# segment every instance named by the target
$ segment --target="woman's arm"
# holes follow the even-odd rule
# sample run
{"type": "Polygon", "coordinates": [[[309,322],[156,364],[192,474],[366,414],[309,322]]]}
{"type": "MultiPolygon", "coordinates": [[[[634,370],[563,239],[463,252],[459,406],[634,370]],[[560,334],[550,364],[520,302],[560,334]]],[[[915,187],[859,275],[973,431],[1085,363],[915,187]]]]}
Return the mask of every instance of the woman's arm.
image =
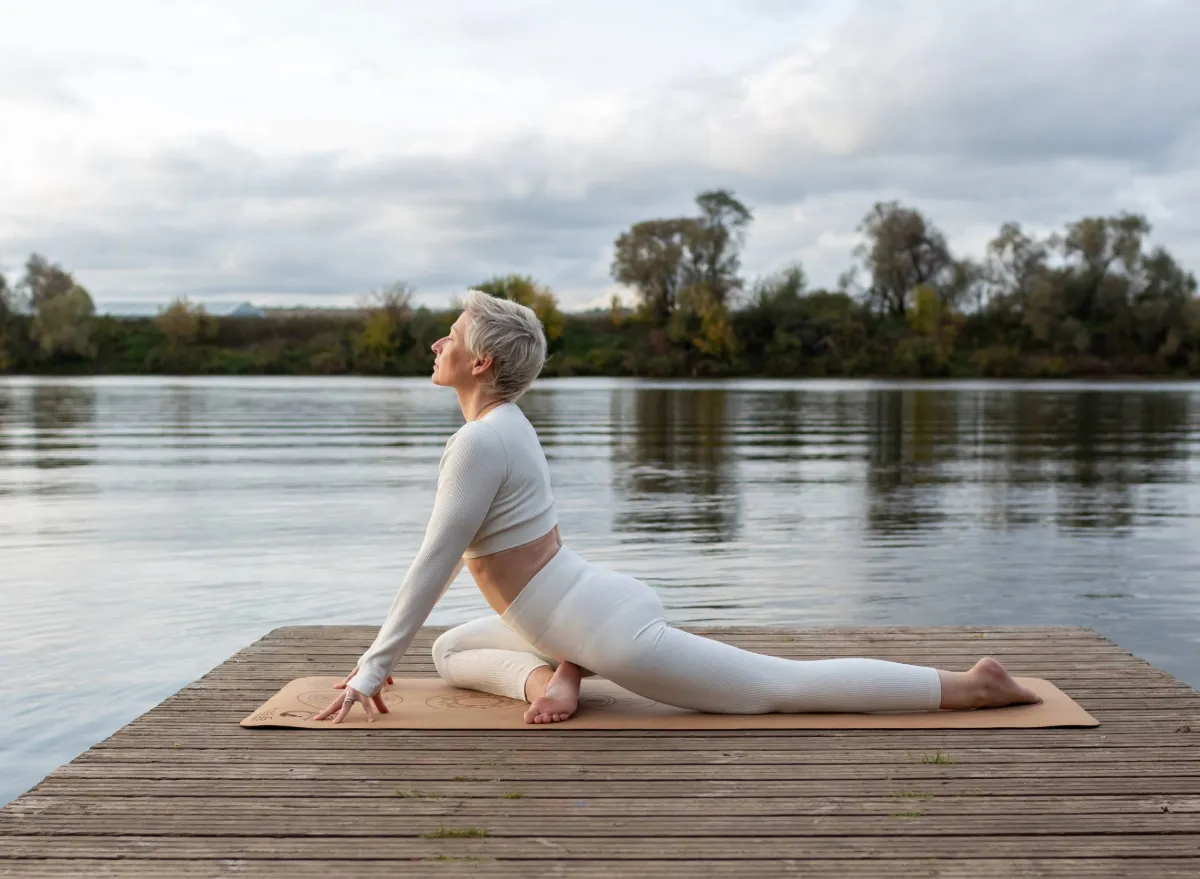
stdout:
{"type": "Polygon", "coordinates": [[[437,495],[423,542],[392,604],[387,617],[376,638],[359,662],[358,671],[347,686],[368,696],[377,692],[463,564],[463,554],[473,540],[488,512],[507,471],[507,461],[503,442],[495,429],[483,422],[468,422],[451,440],[441,460],[437,495]]]}

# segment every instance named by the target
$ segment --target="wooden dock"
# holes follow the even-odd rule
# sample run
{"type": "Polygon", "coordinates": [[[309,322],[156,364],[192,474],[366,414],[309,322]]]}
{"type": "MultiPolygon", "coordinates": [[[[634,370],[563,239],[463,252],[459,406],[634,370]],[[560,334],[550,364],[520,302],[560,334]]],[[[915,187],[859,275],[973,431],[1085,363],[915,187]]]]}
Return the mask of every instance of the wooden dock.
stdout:
{"type": "MultiPolygon", "coordinates": [[[[963,670],[981,655],[997,656],[1013,673],[1050,678],[1098,719],[1099,728],[1022,730],[698,732],[642,731],[321,731],[242,729],[237,723],[290,679],[306,675],[344,675],[375,634],[374,628],[294,627],[274,631],[59,770],[0,812],[0,877],[171,877],[658,876],[1003,877],[1200,876],[1200,694],[1090,630],[1074,628],[691,629],[761,652],[802,659],[856,654],[963,670]]],[[[426,628],[395,672],[400,676],[434,676],[428,649],[440,629],[426,628]]]]}

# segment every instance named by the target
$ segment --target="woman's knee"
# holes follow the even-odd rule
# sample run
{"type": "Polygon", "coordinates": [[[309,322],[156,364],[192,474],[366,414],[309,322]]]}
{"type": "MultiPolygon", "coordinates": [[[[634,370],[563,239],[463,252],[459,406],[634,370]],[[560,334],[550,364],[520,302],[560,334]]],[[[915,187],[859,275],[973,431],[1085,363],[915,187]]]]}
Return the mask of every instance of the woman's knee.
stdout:
{"type": "Polygon", "coordinates": [[[431,650],[433,662],[438,673],[443,679],[448,679],[448,664],[451,656],[465,648],[463,636],[468,633],[462,631],[470,624],[464,624],[450,629],[440,635],[434,642],[431,650]]]}
{"type": "Polygon", "coordinates": [[[436,639],[432,647],[432,656],[435,667],[443,678],[450,679],[445,670],[454,654],[476,649],[498,649],[522,652],[537,652],[512,632],[497,616],[492,615],[463,623],[448,630],[436,639]]]}

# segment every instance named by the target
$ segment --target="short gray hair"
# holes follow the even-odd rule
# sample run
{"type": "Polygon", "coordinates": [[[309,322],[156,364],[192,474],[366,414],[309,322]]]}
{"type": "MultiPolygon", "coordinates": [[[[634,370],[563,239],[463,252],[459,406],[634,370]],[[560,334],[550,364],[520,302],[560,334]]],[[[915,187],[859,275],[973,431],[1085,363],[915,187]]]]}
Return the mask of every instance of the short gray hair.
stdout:
{"type": "Polygon", "coordinates": [[[493,358],[491,389],[506,400],[515,401],[527,391],[543,368],[547,357],[547,343],[543,325],[533,310],[514,301],[492,296],[478,290],[468,290],[463,308],[471,318],[465,333],[466,350],[473,357],[484,358],[489,356],[493,358]]]}

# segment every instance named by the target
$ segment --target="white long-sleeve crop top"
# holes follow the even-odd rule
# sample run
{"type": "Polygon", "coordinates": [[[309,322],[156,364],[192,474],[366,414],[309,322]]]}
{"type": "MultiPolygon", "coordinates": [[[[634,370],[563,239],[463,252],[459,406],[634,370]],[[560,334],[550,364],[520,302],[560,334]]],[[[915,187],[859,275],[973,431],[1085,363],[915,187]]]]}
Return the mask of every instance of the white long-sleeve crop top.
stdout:
{"type": "Polygon", "coordinates": [[[448,440],[440,462],[436,497],[425,536],[375,640],[359,661],[358,671],[348,686],[369,696],[376,693],[467,559],[488,555],[531,542],[555,528],[557,519],[548,465],[536,431],[516,404],[509,402],[497,406],[480,419],[466,423],[448,440]]]}

